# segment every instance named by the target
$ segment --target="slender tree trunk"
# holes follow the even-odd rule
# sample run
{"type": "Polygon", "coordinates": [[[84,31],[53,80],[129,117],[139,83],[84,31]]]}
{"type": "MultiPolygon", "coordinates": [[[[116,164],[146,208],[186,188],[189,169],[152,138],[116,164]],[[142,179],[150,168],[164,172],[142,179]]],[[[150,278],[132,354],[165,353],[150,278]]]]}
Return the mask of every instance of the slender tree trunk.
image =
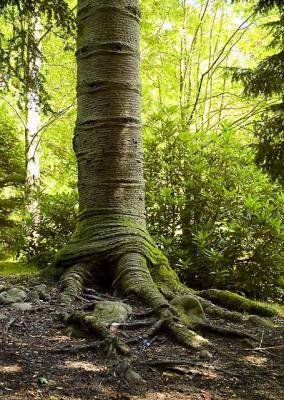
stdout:
{"type": "MultiPolygon", "coordinates": [[[[31,56],[30,67],[30,73],[33,84],[27,89],[26,120],[25,140],[26,146],[25,152],[26,158],[26,189],[27,207],[28,211],[32,213],[35,226],[39,224],[40,216],[39,203],[37,198],[37,194],[40,183],[40,143],[39,139],[40,119],[40,104],[39,81],[39,74],[41,63],[40,49],[39,47],[37,53],[31,56]]],[[[32,24],[34,31],[34,37],[36,41],[40,42],[41,30],[41,23],[39,18],[32,20],[32,24]]]]}

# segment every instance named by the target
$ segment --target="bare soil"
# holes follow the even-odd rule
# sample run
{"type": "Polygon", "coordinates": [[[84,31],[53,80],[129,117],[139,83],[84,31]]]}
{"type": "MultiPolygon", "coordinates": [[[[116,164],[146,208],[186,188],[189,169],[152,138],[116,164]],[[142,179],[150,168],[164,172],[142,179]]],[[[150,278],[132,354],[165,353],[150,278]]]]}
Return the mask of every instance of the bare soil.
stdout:
{"type": "MultiPolygon", "coordinates": [[[[212,359],[203,359],[199,355],[172,342],[165,335],[150,340],[145,338],[141,329],[117,331],[125,340],[129,340],[132,351],[131,357],[137,361],[132,367],[144,380],[126,378],[126,356],[117,356],[107,357],[99,341],[95,338],[71,338],[67,335],[61,317],[64,307],[58,303],[58,287],[50,282],[48,289],[50,299],[37,305],[31,311],[21,312],[15,310],[10,306],[0,306],[0,314],[5,314],[6,318],[0,320],[1,341],[0,356],[0,399],[15,400],[21,399],[80,400],[90,399],[109,400],[138,400],[143,399],[154,400],[280,400],[284,399],[284,321],[279,318],[273,321],[279,326],[275,328],[266,328],[247,325],[237,326],[259,337],[259,343],[253,344],[243,340],[210,334],[205,336],[215,345],[211,350],[212,359]],[[158,366],[152,364],[158,361],[164,362],[171,360],[171,365],[158,366]],[[177,361],[186,361],[189,365],[177,365],[177,361]],[[93,345],[89,350],[85,345],[93,345]]],[[[9,286],[19,283],[31,289],[36,282],[4,278],[0,283],[9,286]]],[[[223,326],[230,326],[229,322],[215,321],[223,326]]],[[[79,300],[75,307],[81,308],[85,303],[79,300]]],[[[142,309],[132,304],[137,311],[142,309]]]]}

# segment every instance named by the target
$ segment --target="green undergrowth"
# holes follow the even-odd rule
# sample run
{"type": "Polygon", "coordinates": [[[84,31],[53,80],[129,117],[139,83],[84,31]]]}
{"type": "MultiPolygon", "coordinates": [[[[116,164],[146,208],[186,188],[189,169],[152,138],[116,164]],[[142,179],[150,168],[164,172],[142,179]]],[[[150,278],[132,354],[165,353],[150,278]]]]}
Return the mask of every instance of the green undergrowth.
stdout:
{"type": "Polygon", "coordinates": [[[261,303],[267,305],[268,305],[274,310],[275,310],[278,315],[282,318],[284,318],[284,304],[274,303],[261,303]]]}
{"type": "Polygon", "coordinates": [[[36,265],[30,263],[24,262],[19,262],[7,260],[3,261],[0,261],[0,276],[4,277],[9,276],[21,276],[34,275],[38,275],[40,271],[36,265]]]}

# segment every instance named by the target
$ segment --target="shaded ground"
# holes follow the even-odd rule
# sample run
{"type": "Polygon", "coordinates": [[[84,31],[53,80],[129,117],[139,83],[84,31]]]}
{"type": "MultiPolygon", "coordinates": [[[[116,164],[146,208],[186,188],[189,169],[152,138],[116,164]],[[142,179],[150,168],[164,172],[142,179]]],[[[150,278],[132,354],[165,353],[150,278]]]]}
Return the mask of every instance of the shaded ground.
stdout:
{"type": "MultiPolygon", "coordinates": [[[[5,314],[0,321],[1,338],[0,357],[0,398],[10,400],[25,399],[74,400],[97,399],[102,400],[111,399],[186,400],[284,400],[284,321],[280,319],[274,320],[279,327],[273,329],[269,328],[247,326],[242,328],[259,337],[259,349],[245,341],[212,335],[207,336],[216,346],[211,352],[213,356],[211,360],[200,359],[192,350],[186,350],[163,337],[155,338],[151,342],[143,338],[143,330],[121,331],[125,339],[138,339],[131,345],[133,357],[138,359],[141,364],[134,368],[143,378],[143,382],[127,381],[125,373],[125,357],[107,359],[98,341],[89,339],[71,338],[66,335],[64,324],[60,317],[64,307],[58,304],[58,288],[51,284],[47,287],[50,299],[37,305],[30,311],[22,312],[16,311],[10,306],[0,306],[0,314],[5,314]],[[166,367],[148,365],[152,362],[166,359],[174,361],[187,361],[189,365],[166,367]],[[88,344],[95,344],[92,349],[78,349],[88,344]]],[[[21,284],[31,290],[36,282],[31,278],[0,278],[0,283],[10,287],[13,283],[21,284]]],[[[78,308],[83,305],[78,299],[78,308]]],[[[220,322],[223,327],[225,322],[220,322]]]]}

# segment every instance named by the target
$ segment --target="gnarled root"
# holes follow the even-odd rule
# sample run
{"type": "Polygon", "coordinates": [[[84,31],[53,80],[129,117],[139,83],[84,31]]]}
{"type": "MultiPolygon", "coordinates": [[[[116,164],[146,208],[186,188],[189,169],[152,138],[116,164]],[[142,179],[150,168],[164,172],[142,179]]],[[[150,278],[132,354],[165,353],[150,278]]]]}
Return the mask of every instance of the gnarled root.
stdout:
{"type": "Polygon", "coordinates": [[[248,299],[235,293],[226,290],[211,289],[205,290],[198,293],[198,296],[206,299],[210,301],[219,306],[224,307],[229,310],[244,312],[264,317],[273,317],[277,315],[276,311],[269,307],[248,299]]]}
{"type": "Polygon", "coordinates": [[[181,345],[193,348],[196,350],[200,350],[207,340],[203,338],[187,327],[175,308],[170,304],[154,282],[148,268],[145,258],[141,255],[137,253],[128,253],[121,257],[118,263],[116,274],[117,275],[116,282],[120,286],[120,290],[127,295],[134,294],[137,298],[141,299],[144,304],[152,308],[158,320],[148,333],[153,334],[164,327],[181,345]]]}
{"type": "MultiPolygon", "coordinates": [[[[211,343],[195,331],[211,331],[223,335],[227,335],[255,340],[257,339],[248,333],[241,330],[216,326],[208,323],[205,314],[222,319],[238,322],[248,320],[256,324],[265,324],[261,318],[254,315],[245,317],[241,312],[248,312],[268,316],[275,316],[274,310],[227,291],[211,290],[199,292],[195,292],[180,283],[176,274],[165,264],[161,266],[152,265],[148,266],[145,256],[137,252],[127,252],[121,255],[115,263],[115,279],[113,284],[117,291],[127,296],[134,296],[151,309],[150,313],[153,318],[152,325],[145,335],[150,337],[160,331],[166,331],[180,344],[208,355],[203,346],[211,343]]],[[[75,311],[68,317],[67,323],[76,324],[93,333],[103,339],[109,353],[115,350],[123,354],[129,354],[130,350],[126,344],[108,328],[111,327],[116,329],[130,325],[131,327],[131,322],[114,322],[113,326],[104,322],[92,312],[79,312],[75,311]]],[[[85,290],[85,295],[89,301],[95,300],[95,302],[105,301],[110,302],[118,299],[111,296],[99,294],[92,289],[85,289],[86,285],[92,276],[88,264],[81,263],[73,266],[62,276],[61,281],[63,291],[61,300],[67,305],[76,297],[80,298],[85,290]]],[[[150,325],[148,320],[145,326],[150,325]]],[[[142,325],[136,321],[136,325],[142,325]]]]}
{"type": "Polygon", "coordinates": [[[126,354],[130,354],[130,349],[123,341],[113,334],[110,331],[97,317],[90,313],[80,312],[73,312],[68,318],[66,322],[71,324],[73,323],[77,324],[90,331],[95,335],[104,340],[104,346],[106,349],[108,354],[111,354],[116,349],[119,353],[126,354]]]}
{"type": "Polygon", "coordinates": [[[72,302],[72,300],[81,295],[84,289],[84,286],[87,280],[90,279],[91,275],[90,271],[87,265],[82,263],[78,263],[69,268],[62,276],[60,281],[62,289],[61,298],[60,297],[61,303],[68,305],[72,302]]]}

